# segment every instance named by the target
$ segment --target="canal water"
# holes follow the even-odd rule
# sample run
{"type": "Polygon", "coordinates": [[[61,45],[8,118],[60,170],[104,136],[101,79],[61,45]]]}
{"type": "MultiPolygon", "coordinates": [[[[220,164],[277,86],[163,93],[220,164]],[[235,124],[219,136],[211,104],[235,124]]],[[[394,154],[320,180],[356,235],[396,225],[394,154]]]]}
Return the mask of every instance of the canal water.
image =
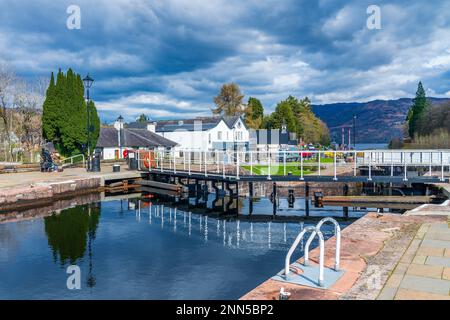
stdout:
{"type": "MultiPolygon", "coordinates": [[[[282,269],[286,253],[302,227],[315,224],[318,220],[292,221],[279,217],[279,221],[253,221],[248,218],[217,218],[201,214],[177,204],[167,204],[153,195],[129,196],[75,206],[46,216],[28,220],[0,223],[0,299],[237,299],[282,269]],[[81,290],[71,290],[67,289],[67,268],[71,265],[79,266],[81,273],[81,290]]],[[[271,216],[271,200],[262,199],[254,203],[254,213],[271,216]]],[[[320,209],[311,208],[311,215],[321,216],[342,215],[342,208],[326,208],[320,209]]],[[[304,201],[298,201],[293,209],[280,202],[280,216],[295,215],[304,201]]],[[[334,234],[331,226],[325,228],[324,237],[329,238],[334,234]]],[[[343,229],[355,220],[339,220],[343,229]]],[[[293,257],[297,258],[303,255],[302,244],[293,257]]],[[[350,216],[361,216],[365,211],[351,211],[350,216]]],[[[243,202],[241,212],[246,212],[247,203],[243,202]]]]}

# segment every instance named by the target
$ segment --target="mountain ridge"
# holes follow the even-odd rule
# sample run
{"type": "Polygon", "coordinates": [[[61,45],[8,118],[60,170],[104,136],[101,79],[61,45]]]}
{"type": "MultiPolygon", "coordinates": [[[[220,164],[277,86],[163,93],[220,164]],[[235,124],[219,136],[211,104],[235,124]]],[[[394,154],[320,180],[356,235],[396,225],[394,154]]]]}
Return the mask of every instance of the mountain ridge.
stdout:
{"type": "MultiPolygon", "coordinates": [[[[374,100],[366,102],[347,102],[324,104],[316,104],[312,105],[312,110],[320,119],[326,123],[330,130],[331,139],[339,143],[341,142],[341,131],[342,125],[352,130],[353,124],[353,114],[357,115],[356,124],[356,143],[388,143],[393,137],[403,137],[403,124],[406,118],[408,110],[412,104],[412,98],[400,98],[395,100],[374,100]]],[[[429,97],[428,100],[433,104],[437,104],[450,102],[450,98],[439,98],[429,97]]],[[[348,139],[348,131],[346,128],[345,133],[346,144],[348,139]]],[[[353,136],[353,129],[350,134],[353,136]]]]}

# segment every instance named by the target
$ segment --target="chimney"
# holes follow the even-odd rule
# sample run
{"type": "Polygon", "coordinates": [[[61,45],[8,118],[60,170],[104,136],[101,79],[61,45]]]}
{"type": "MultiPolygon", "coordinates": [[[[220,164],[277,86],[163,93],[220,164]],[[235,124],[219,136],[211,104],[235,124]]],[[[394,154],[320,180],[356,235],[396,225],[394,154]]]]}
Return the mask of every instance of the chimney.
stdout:
{"type": "Polygon", "coordinates": [[[114,128],[119,131],[120,130],[122,130],[124,128],[123,117],[120,115],[116,121],[114,123],[114,128]]]}
{"type": "Polygon", "coordinates": [[[122,149],[123,139],[122,134],[124,126],[123,121],[123,117],[120,115],[114,124],[114,128],[118,131],[118,139],[119,155],[119,159],[122,158],[122,149]]]}
{"type": "Polygon", "coordinates": [[[284,119],[283,120],[281,127],[281,131],[282,133],[286,133],[287,131],[287,125],[284,119]]]}
{"type": "Polygon", "coordinates": [[[147,130],[153,133],[157,132],[156,131],[156,129],[157,123],[155,122],[151,123],[148,123],[147,126],[147,130]]]}

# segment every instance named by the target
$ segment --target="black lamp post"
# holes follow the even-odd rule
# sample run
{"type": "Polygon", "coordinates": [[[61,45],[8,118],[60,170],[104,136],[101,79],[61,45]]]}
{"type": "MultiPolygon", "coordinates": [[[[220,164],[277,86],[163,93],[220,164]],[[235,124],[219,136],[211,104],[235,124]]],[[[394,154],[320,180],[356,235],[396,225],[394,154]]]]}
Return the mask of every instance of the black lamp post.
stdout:
{"type": "Polygon", "coordinates": [[[90,159],[91,154],[90,147],[90,134],[91,130],[90,117],[89,107],[90,97],[89,92],[90,94],[90,89],[94,81],[95,80],[91,78],[89,74],[87,74],[87,76],[83,79],[84,85],[86,89],[86,94],[87,104],[86,102],[87,108],[87,133],[88,137],[87,146],[87,151],[88,161],[87,170],[89,171],[91,166],[90,159]]]}
{"type": "MultiPolygon", "coordinates": [[[[357,118],[355,114],[353,114],[353,146],[355,150],[356,148],[356,118],[357,118]]],[[[350,144],[350,141],[349,142],[350,144]]]]}

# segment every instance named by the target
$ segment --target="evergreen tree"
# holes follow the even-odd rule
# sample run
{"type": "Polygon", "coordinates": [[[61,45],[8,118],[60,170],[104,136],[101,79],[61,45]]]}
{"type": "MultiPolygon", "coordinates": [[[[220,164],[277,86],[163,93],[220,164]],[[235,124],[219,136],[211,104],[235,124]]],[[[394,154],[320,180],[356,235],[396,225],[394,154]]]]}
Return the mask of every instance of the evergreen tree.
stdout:
{"type": "Polygon", "coordinates": [[[326,125],[321,120],[316,117],[312,111],[310,101],[307,97],[301,100],[300,100],[290,95],[286,100],[279,102],[274,112],[269,117],[264,119],[264,124],[267,129],[276,128],[280,128],[283,122],[287,124],[287,129],[291,132],[297,133],[297,136],[307,142],[320,143],[325,145],[329,144],[330,139],[329,136],[329,131],[326,125]]]}
{"type": "Polygon", "coordinates": [[[141,114],[136,121],[140,123],[145,123],[149,121],[149,119],[145,114],[141,114]]]}
{"type": "Polygon", "coordinates": [[[42,122],[42,134],[44,139],[50,141],[54,141],[57,126],[56,121],[57,118],[56,113],[57,112],[55,96],[55,83],[54,74],[52,71],[49,86],[46,92],[46,99],[43,105],[42,122]]]}
{"type": "Polygon", "coordinates": [[[413,138],[417,130],[419,120],[428,107],[428,103],[425,91],[421,82],[419,82],[417,91],[416,96],[413,100],[413,104],[410,109],[408,113],[408,129],[410,137],[413,138]]]}
{"type": "Polygon", "coordinates": [[[93,150],[98,139],[100,127],[100,122],[95,105],[91,100],[87,109],[84,97],[84,86],[80,75],[73,72],[70,68],[65,75],[60,69],[56,79],[56,85],[52,74],[44,105],[42,121],[44,138],[54,142],[55,146],[62,155],[69,156],[87,152],[88,134],[87,118],[89,108],[91,137],[90,142],[91,151],[93,150]]]}
{"type": "Polygon", "coordinates": [[[297,132],[297,122],[292,108],[289,99],[282,101],[277,105],[274,113],[272,113],[270,121],[270,129],[281,129],[283,123],[286,124],[287,128],[290,132],[297,132]]]}
{"type": "Polygon", "coordinates": [[[247,106],[245,110],[245,119],[247,126],[248,126],[253,129],[257,129],[261,128],[263,124],[264,114],[264,109],[261,102],[257,99],[250,96],[247,106]]]}

